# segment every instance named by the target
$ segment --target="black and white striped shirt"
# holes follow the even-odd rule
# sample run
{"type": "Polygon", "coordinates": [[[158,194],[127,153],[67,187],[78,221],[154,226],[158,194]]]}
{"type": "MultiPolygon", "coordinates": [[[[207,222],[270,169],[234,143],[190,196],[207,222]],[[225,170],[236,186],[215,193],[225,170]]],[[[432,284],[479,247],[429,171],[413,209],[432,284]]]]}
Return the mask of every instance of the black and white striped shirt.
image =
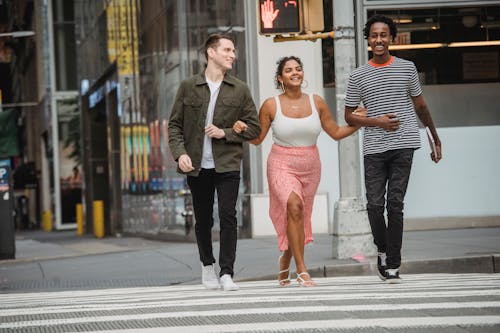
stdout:
{"type": "Polygon", "coordinates": [[[364,127],[363,150],[364,155],[379,153],[391,150],[406,148],[420,148],[421,143],[417,120],[412,97],[418,96],[422,93],[416,69],[413,62],[392,56],[390,61],[385,64],[380,65],[370,62],[355,69],[350,75],[346,92],[345,107],[356,107],[362,103],[368,110],[368,117],[375,118],[390,113],[396,114],[400,121],[399,129],[391,132],[379,127],[364,127]]]}

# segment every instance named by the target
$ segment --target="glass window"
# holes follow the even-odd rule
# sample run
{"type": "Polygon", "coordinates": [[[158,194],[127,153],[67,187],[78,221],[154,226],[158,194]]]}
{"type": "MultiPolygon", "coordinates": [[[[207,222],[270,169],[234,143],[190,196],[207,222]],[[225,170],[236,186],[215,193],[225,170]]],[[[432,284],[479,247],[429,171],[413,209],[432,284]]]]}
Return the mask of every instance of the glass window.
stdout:
{"type": "Polygon", "coordinates": [[[69,1],[57,0],[53,2],[53,16],[55,59],[56,90],[60,91],[77,89],[76,70],[76,61],[75,28],[75,23],[73,6],[73,2],[69,1]]]}
{"type": "Polygon", "coordinates": [[[244,12],[240,1],[226,0],[201,0],[179,1],[168,0],[158,1],[138,1],[137,20],[139,70],[126,77],[122,75],[121,96],[123,115],[121,119],[122,184],[125,230],[135,230],[151,232],[177,231],[184,232],[185,217],[181,213],[187,209],[182,194],[186,187],[185,178],[176,172],[177,166],[171,155],[168,145],[168,120],[177,90],[182,80],[205,69],[204,42],[209,33],[231,33],[235,39],[238,58],[231,73],[241,79],[246,81],[245,36],[244,12]],[[152,221],[145,226],[141,221],[152,221]]]}
{"type": "Polygon", "coordinates": [[[476,6],[474,7],[437,7],[433,8],[369,10],[368,17],[374,14],[380,14],[392,17],[399,29],[395,42],[390,48],[391,54],[414,62],[419,73],[420,80],[423,85],[423,93],[437,127],[491,126],[500,124],[499,99],[498,92],[500,88],[500,6],[476,6]]]}
{"type": "Polygon", "coordinates": [[[377,10],[368,12],[368,17],[376,13],[392,17],[397,24],[398,32],[395,43],[391,49],[391,54],[413,61],[418,69],[423,83],[428,85],[439,84],[450,84],[500,82],[500,6],[486,6],[484,7],[466,7],[398,10],[377,10]]]}

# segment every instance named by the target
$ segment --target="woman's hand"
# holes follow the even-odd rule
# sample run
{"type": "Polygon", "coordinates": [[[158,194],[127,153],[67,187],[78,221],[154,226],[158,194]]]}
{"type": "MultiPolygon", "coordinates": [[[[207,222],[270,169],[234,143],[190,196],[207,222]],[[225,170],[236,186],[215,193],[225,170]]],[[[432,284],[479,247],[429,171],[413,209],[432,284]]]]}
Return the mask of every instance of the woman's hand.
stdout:
{"type": "Polygon", "coordinates": [[[358,116],[367,117],[368,111],[366,108],[362,107],[358,107],[351,113],[358,116]]]}
{"type": "Polygon", "coordinates": [[[235,122],[232,128],[235,133],[240,134],[246,130],[248,126],[247,124],[240,120],[239,120],[235,122]]]}
{"type": "MultiPolygon", "coordinates": [[[[367,117],[368,111],[366,108],[362,107],[358,107],[351,113],[354,115],[362,117],[367,117]]],[[[348,123],[349,126],[357,129],[361,128],[361,125],[349,125],[348,123]]]]}

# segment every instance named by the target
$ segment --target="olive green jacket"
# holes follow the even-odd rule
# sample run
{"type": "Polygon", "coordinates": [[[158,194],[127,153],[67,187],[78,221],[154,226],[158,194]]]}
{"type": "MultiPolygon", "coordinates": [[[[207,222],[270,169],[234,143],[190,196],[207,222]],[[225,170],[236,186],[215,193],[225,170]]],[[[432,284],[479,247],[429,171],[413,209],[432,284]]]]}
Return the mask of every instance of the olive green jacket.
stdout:
{"type": "MultiPolygon", "coordinates": [[[[221,139],[212,138],[212,149],[216,172],[239,171],[243,154],[243,142],[257,137],[260,133],[260,125],[255,105],[247,85],[242,81],[226,73],[221,85],[214,111],[213,124],[225,132],[225,137],[221,139]],[[232,126],[238,119],[244,122],[249,126],[243,133],[237,134],[232,130],[232,126]]],[[[169,145],[173,158],[177,161],[181,155],[186,154],[191,158],[194,170],[186,174],[193,176],[197,176],[201,168],[205,124],[210,96],[210,91],[203,72],[181,82],[178,90],[169,120],[168,131],[169,145]]]]}

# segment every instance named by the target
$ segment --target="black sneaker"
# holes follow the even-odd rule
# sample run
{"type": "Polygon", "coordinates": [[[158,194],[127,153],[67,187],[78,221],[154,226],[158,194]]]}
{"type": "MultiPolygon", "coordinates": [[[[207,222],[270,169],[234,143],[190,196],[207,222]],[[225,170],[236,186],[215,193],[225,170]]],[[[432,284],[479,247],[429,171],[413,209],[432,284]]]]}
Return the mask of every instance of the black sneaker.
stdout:
{"type": "Polygon", "coordinates": [[[386,272],[386,283],[392,284],[396,284],[401,283],[401,279],[399,275],[399,269],[387,269],[386,272]]]}
{"type": "Polygon", "coordinates": [[[386,279],[386,268],[387,270],[386,261],[386,253],[379,252],[377,258],[377,273],[379,277],[382,281],[385,281],[386,279]]]}

